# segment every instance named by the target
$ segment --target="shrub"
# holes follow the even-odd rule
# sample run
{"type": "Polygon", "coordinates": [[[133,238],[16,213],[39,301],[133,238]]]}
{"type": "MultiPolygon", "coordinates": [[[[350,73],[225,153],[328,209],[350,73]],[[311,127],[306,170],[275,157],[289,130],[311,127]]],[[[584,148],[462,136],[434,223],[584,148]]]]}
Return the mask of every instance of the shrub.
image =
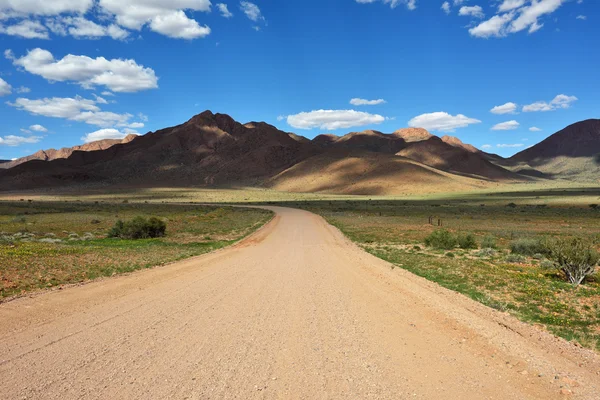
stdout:
{"type": "Polygon", "coordinates": [[[524,256],[516,254],[510,254],[505,258],[506,262],[511,263],[523,263],[527,260],[526,259],[524,256]]]}
{"type": "Polygon", "coordinates": [[[589,207],[593,209],[597,209],[598,208],[598,204],[590,204],[589,207]]]}
{"type": "Polygon", "coordinates": [[[517,204],[512,202],[508,204],[507,203],[507,207],[512,208],[516,208],[517,206],[517,204]]]}
{"type": "Polygon", "coordinates": [[[496,255],[497,253],[497,251],[491,248],[487,247],[488,248],[483,248],[475,253],[475,256],[480,257],[492,257],[496,255]]]}
{"type": "Polygon", "coordinates": [[[516,254],[531,256],[538,254],[545,255],[549,253],[547,245],[547,240],[539,238],[523,238],[514,240],[510,243],[510,247],[511,253],[516,254]]]}
{"type": "Polygon", "coordinates": [[[486,235],[483,239],[481,243],[481,248],[484,249],[497,249],[497,245],[495,236],[491,235],[486,235]]]}
{"type": "Polygon", "coordinates": [[[148,219],[138,216],[132,220],[125,222],[118,220],[113,228],[109,231],[108,236],[109,237],[125,239],[142,239],[162,237],[165,236],[166,230],[166,223],[156,217],[152,217],[148,219]]]}
{"type": "Polygon", "coordinates": [[[478,244],[473,234],[469,233],[470,234],[462,234],[458,236],[457,240],[458,244],[461,249],[476,249],[478,248],[478,244]]]}
{"type": "Polygon", "coordinates": [[[560,239],[552,241],[549,245],[550,253],[548,258],[554,262],[555,266],[563,272],[569,282],[576,286],[582,283],[586,277],[594,273],[600,259],[600,255],[594,248],[592,241],[580,237],[576,238],[560,239]]]}
{"type": "Polygon", "coordinates": [[[549,260],[545,259],[540,262],[540,267],[544,269],[554,269],[556,268],[556,264],[549,260]]]}
{"type": "Polygon", "coordinates": [[[450,250],[456,247],[457,243],[456,237],[450,232],[444,229],[443,229],[432,232],[425,240],[425,243],[427,246],[435,248],[435,249],[450,250]]]}
{"type": "Polygon", "coordinates": [[[451,258],[455,258],[455,254],[451,252],[448,252],[444,255],[447,257],[451,258]]]}

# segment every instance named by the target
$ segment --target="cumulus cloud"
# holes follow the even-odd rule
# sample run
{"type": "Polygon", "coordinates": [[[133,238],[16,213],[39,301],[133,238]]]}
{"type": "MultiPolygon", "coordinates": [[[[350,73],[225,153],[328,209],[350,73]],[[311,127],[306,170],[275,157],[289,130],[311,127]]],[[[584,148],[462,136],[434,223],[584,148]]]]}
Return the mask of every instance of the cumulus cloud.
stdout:
{"type": "Polygon", "coordinates": [[[350,104],[353,105],[357,106],[368,105],[378,105],[386,103],[387,102],[383,99],[370,100],[358,98],[354,98],[350,100],[350,104]]]}
{"type": "Polygon", "coordinates": [[[31,92],[31,89],[27,87],[23,86],[22,86],[16,89],[16,93],[23,94],[31,92]]]}
{"type": "Polygon", "coordinates": [[[473,124],[481,123],[481,121],[461,114],[454,116],[445,112],[436,112],[432,113],[428,113],[417,116],[411,119],[407,124],[411,127],[417,127],[426,129],[431,131],[452,132],[459,128],[463,128],[473,124]]]}
{"type": "Polygon", "coordinates": [[[309,112],[304,112],[297,114],[287,116],[287,123],[291,126],[298,129],[309,129],[318,128],[328,130],[333,130],[345,128],[349,128],[374,124],[379,124],[385,121],[384,116],[351,110],[316,110],[309,112]]]}
{"type": "Polygon", "coordinates": [[[502,114],[513,114],[516,112],[518,105],[512,102],[509,102],[499,106],[496,106],[489,111],[492,113],[501,115],[502,114]]]}
{"type": "MultiPolygon", "coordinates": [[[[240,1],[240,7],[241,11],[252,21],[256,23],[265,22],[266,20],[262,13],[260,9],[256,4],[246,1],[240,1]]],[[[252,27],[257,31],[261,30],[259,26],[252,27]]]]}
{"type": "Polygon", "coordinates": [[[33,115],[37,115],[56,118],[61,118],[103,127],[108,127],[120,124],[126,124],[133,116],[127,113],[121,114],[111,112],[103,111],[97,106],[96,101],[77,96],[74,98],[46,98],[34,100],[25,98],[17,98],[14,103],[7,103],[7,104],[20,110],[26,111],[33,115]]]}
{"type": "Polygon", "coordinates": [[[485,144],[481,146],[481,149],[485,150],[490,149],[493,147],[489,144],[485,144]]]}
{"type": "Polygon", "coordinates": [[[166,36],[173,38],[188,39],[193,39],[207,36],[211,33],[211,29],[207,26],[202,26],[196,21],[187,17],[184,11],[179,10],[165,15],[160,15],[153,18],[150,24],[151,29],[166,36]]]}
{"type": "Polygon", "coordinates": [[[116,129],[110,128],[105,129],[101,129],[94,132],[89,133],[80,138],[84,143],[88,143],[100,140],[111,139],[122,139],[133,132],[122,132],[116,129]]]}
{"type": "Polygon", "coordinates": [[[451,7],[449,2],[447,1],[446,1],[442,4],[441,8],[446,14],[450,14],[450,9],[451,7]]]}
{"type": "Polygon", "coordinates": [[[517,143],[519,144],[497,144],[496,147],[501,148],[517,148],[522,147],[525,145],[523,144],[517,143]]]}
{"type": "Polygon", "coordinates": [[[49,131],[43,126],[39,124],[34,124],[36,125],[32,125],[28,128],[32,131],[39,132],[45,132],[49,131]]]}
{"type": "Polygon", "coordinates": [[[0,138],[0,145],[15,147],[24,144],[31,144],[38,143],[43,137],[37,136],[31,136],[25,137],[12,135],[8,135],[0,138]]]}
{"type": "Polygon", "coordinates": [[[460,8],[459,13],[460,16],[469,16],[477,18],[484,18],[485,15],[481,6],[464,6],[460,8]]]}
{"type": "Polygon", "coordinates": [[[553,13],[569,0],[533,0],[529,1],[521,0],[504,0],[499,6],[498,13],[489,19],[472,28],[468,29],[471,36],[483,38],[496,37],[504,37],[511,33],[516,33],[527,29],[529,33],[534,33],[543,27],[542,18],[553,13]]]}
{"type": "Polygon", "coordinates": [[[535,127],[531,127],[530,126],[529,131],[534,132],[538,132],[543,130],[539,128],[534,126],[535,127]]]}
{"type": "Polygon", "coordinates": [[[0,78],[0,96],[4,96],[9,95],[12,93],[12,86],[5,81],[4,79],[0,78]]]}
{"type": "Polygon", "coordinates": [[[23,57],[13,59],[13,64],[22,68],[26,71],[43,77],[51,82],[58,81],[62,82],[67,81],[75,82],[86,88],[91,88],[97,86],[104,86],[115,92],[135,92],[150,89],[158,88],[158,79],[152,69],[139,65],[133,60],[116,59],[108,60],[103,57],[91,58],[86,56],[68,55],[58,61],[48,50],[37,48],[30,51],[23,57]]]}
{"type": "Polygon", "coordinates": [[[551,102],[540,101],[527,105],[523,107],[523,112],[542,112],[553,111],[559,109],[566,109],[570,107],[578,98],[574,96],[569,96],[562,94],[558,94],[551,102]]]}
{"type": "Polygon", "coordinates": [[[28,39],[49,39],[48,29],[38,21],[28,20],[23,20],[18,23],[12,25],[6,26],[0,25],[0,32],[12,36],[16,36],[28,39]]]}
{"type": "Polygon", "coordinates": [[[0,12],[7,18],[22,18],[19,23],[2,29],[2,33],[32,38],[48,38],[48,27],[52,33],[64,36],[68,34],[77,37],[95,38],[106,36],[121,40],[129,36],[127,29],[140,30],[145,26],[156,32],[174,38],[193,39],[210,35],[210,27],[202,26],[195,20],[188,17],[186,11],[210,12],[211,4],[210,0],[45,0],[0,0],[0,12]],[[100,20],[115,21],[106,27],[82,17],[92,10],[100,20]],[[41,17],[47,17],[44,26],[37,20],[41,17]]]}
{"type": "Polygon", "coordinates": [[[233,15],[229,10],[227,4],[221,3],[219,3],[216,5],[222,16],[226,18],[230,18],[234,16],[233,15]]]}
{"type": "Polygon", "coordinates": [[[511,130],[515,130],[516,129],[520,126],[519,122],[518,122],[514,120],[510,120],[512,121],[509,121],[497,124],[493,127],[491,129],[495,131],[511,130]]]}
{"type": "Polygon", "coordinates": [[[58,15],[64,13],[76,13],[83,14],[91,8],[93,4],[93,0],[0,0],[0,11],[5,12],[13,16],[21,15],[25,16],[30,15],[44,16],[51,15],[58,15]]]}
{"type": "Polygon", "coordinates": [[[379,1],[383,2],[385,4],[389,4],[392,9],[397,7],[398,5],[403,4],[405,5],[407,9],[411,10],[415,10],[417,6],[417,0],[356,0],[357,3],[366,4],[373,3],[379,1]]]}

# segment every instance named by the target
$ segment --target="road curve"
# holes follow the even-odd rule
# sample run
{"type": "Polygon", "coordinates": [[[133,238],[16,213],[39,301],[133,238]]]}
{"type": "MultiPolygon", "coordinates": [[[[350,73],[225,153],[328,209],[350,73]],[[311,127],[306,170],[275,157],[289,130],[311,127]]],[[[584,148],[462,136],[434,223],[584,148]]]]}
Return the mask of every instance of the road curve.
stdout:
{"type": "Polygon", "coordinates": [[[259,232],[231,248],[163,267],[16,300],[0,305],[0,398],[5,399],[329,399],[510,399],[597,398],[600,391],[600,360],[595,353],[582,349],[415,276],[361,251],[321,218],[305,211],[273,207],[278,216],[259,232]]]}

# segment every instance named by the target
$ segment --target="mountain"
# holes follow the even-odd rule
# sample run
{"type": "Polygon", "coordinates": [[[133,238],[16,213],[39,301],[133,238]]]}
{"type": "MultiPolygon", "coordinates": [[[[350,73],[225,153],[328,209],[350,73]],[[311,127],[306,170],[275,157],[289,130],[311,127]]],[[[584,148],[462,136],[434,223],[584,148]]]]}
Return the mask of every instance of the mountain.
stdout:
{"type": "Polygon", "coordinates": [[[552,135],[543,141],[511,157],[509,161],[515,165],[527,166],[548,176],[556,178],[564,178],[588,181],[597,181],[600,177],[600,119],[589,119],[571,125],[552,135]]]}
{"type": "Polygon", "coordinates": [[[402,129],[389,134],[371,130],[350,133],[344,136],[320,135],[311,140],[295,134],[281,131],[271,125],[261,122],[239,123],[227,115],[205,111],[180,125],[164,129],[115,144],[97,144],[96,152],[84,146],[66,150],[61,154],[67,158],[58,158],[47,151],[39,154],[31,160],[0,171],[0,190],[18,190],[48,187],[114,185],[143,187],[248,186],[272,188],[276,190],[363,194],[400,194],[466,190],[483,187],[497,181],[521,180],[525,178],[490,162],[483,153],[455,138],[439,138],[420,128],[402,129]]]}
{"type": "Polygon", "coordinates": [[[69,148],[63,148],[59,150],[51,149],[45,150],[41,150],[29,156],[24,157],[11,161],[0,161],[0,168],[11,168],[29,161],[36,160],[49,161],[57,159],[64,159],[69,157],[76,151],[98,151],[107,149],[113,145],[127,143],[131,141],[137,137],[137,135],[129,134],[123,139],[106,139],[92,142],[69,148]]]}

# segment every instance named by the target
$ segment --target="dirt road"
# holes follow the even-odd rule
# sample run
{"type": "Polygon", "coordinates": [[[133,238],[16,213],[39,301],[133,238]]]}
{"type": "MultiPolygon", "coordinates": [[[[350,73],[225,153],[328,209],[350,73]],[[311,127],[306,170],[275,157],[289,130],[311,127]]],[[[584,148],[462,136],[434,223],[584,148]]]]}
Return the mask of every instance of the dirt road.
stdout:
{"type": "Polygon", "coordinates": [[[595,353],[577,347],[399,269],[392,270],[388,264],[361,251],[319,217],[304,211],[276,208],[278,216],[261,231],[233,248],[163,267],[0,304],[0,399],[78,399],[252,399],[256,398],[307,399],[505,399],[600,398],[600,362],[595,353]]]}

